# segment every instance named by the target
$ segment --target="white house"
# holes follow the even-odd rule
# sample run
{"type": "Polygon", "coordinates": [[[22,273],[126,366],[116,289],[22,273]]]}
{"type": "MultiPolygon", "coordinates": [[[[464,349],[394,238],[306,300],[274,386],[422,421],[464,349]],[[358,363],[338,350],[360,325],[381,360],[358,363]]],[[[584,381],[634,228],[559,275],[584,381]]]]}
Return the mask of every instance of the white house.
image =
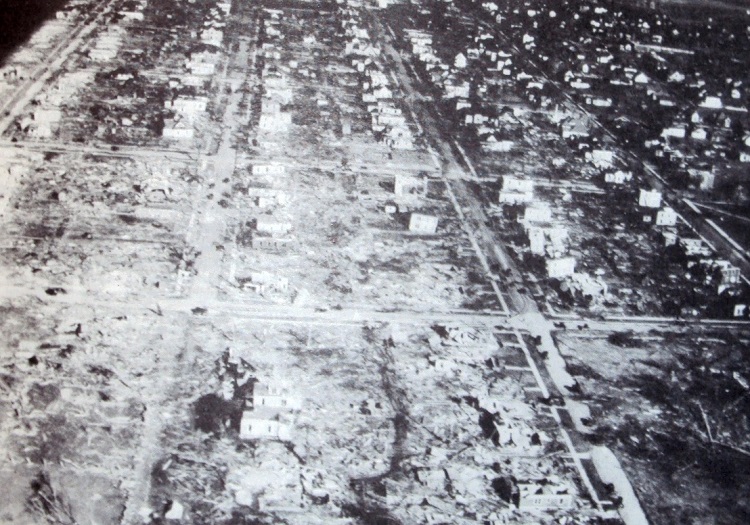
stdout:
{"type": "Polygon", "coordinates": [[[557,259],[550,259],[546,261],[546,266],[548,277],[551,278],[560,279],[572,275],[575,271],[575,258],[571,257],[564,257],[557,259]]]}
{"type": "Polygon", "coordinates": [[[712,96],[706,96],[704,100],[700,103],[700,107],[711,109],[723,109],[723,103],[720,97],[712,96]]]}
{"type": "Polygon", "coordinates": [[[292,426],[288,423],[270,418],[263,418],[257,411],[244,411],[240,423],[240,438],[249,440],[256,439],[275,439],[285,441],[291,440],[293,436],[292,426]]]}
{"type": "Polygon", "coordinates": [[[550,222],[552,218],[552,211],[549,205],[545,203],[534,204],[526,206],[522,222],[529,223],[550,222]]]}
{"type": "Polygon", "coordinates": [[[503,182],[502,187],[503,191],[508,191],[529,192],[533,191],[534,187],[534,181],[530,179],[522,179],[511,176],[503,176],[503,182]]]}
{"type": "Polygon", "coordinates": [[[393,96],[393,91],[385,85],[376,88],[373,90],[373,94],[379,101],[382,99],[391,99],[393,96]]]}
{"type": "Polygon", "coordinates": [[[285,166],[277,164],[254,164],[251,171],[253,175],[280,175],[285,173],[285,166]]]}
{"type": "Polygon", "coordinates": [[[582,118],[571,118],[570,120],[566,121],[561,124],[561,135],[563,139],[568,139],[582,137],[587,137],[591,134],[589,130],[590,126],[588,122],[582,118]]]}
{"type": "Polygon", "coordinates": [[[677,215],[674,209],[670,207],[665,207],[657,212],[655,222],[656,226],[675,226],[677,219],[677,215]]]}
{"type": "Polygon", "coordinates": [[[518,484],[519,498],[518,505],[519,509],[566,509],[572,507],[574,503],[574,498],[567,488],[559,487],[555,487],[548,483],[540,483],[526,482],[518,484]]]}
{"type": "Polygon", "coordinates": [[[192,126],[183,119],[175,120],[169,119],[171,120],[165,120],[164,127],[162,131],[162,135],[164,138],[175,139],[191,139],[194,135],[194,130],[192,126]]]}
{"type": "Polygon", "coordinates": [[[573,79],[570,83],[570,86],[575,89],[584,90],[588,90],[591,86],[591,84],[577,79],[573,79]]]}
{"type": "Polygon", "coordinates": [[[721,261],[720,280],[721,285],[739,284],[741,280],[741,270],[727,261],[721,261]]]}
{"type": "Polygon", "coordinates": [[[434,216],[412,213],[410,218],[409,227],[409,231],[421,234],[435,234],[438,224],[438,218],[434,216]]]}
{"type": "Polygon", "coordinates": [[[279,222],[275,222],[271,220],[263,218],[258,218],[256,224],[256,230],[263,233],[274,234],[284,234],[288,232],[292,229],[291,223],[279,222]]]}
{"type": "Polygon", "coordinates": [[[254,288],[257,292],[262,294],[270,290],[280,292],[287,292],[289,288],[289,282],[288,278],[278,276],[270,272],[250,272],[251,285],[246,284],[243,286],[254,288]]]}
{"type": "Polygon", "coordinates": [[[280,251],[286,248],[292,243],[291,239],[272,237],[253,236],[252,241],[252,248],[254,249],[270,251],[280,251]]]}
{"type": "Polygon", "coordinates": [[[674,126],[672,127],[664,128],[661,134],[662,138],[669,138],[684,139],[686,136],[686,128],[683,126],[674,126]]]}
{"type": "Polygon", "coordinates": [[[623,184],[632,180],[633,176],[632,172],[627,172],[620,170],[617,171],[605,173],[605,183],[616,184],[623,184]]]}
{"type": "Polygon", "coordinates": [[[662,195],[660,191],[655,190],[651,190],[641,189],[639,196],[639,206],[650,208],[657,208],[661,207],[662,195]]]}
{"type": "Polygon", "coordinates": [[[528,231],[529,240],[530,248],[531,252],[536,255],[545,255],[545,234],[542,228],[535,227],[531,227],[528,231]]]}
{"type": "Polygon", "coordinates": [[[139,11],[120,11],[120,15],[121,15],[126,19],[131,20],[135,20],[140,21],[144,20],[144,13],[139,11]]]}
{"type": "Polygon", "coordinates": [[[586,155],[588,160],[598,167],[606,168],[612,166],[615,158],[615,152],[607,150],[595,149],[586,155]]]}
{"type": "Polygon", "coordinates": [[[445,87],[445,98],[462,98],[464,99],[469,98],[470,89],[470,85],[467,81],[461,84],[451,83],[446,82],[445,87]]]}
{"type": "Polygon", "coordinates": [[[301,410],[303,401],[290,393],[287,389],[264,383],[257,383],[253,389],[253,395],[252,404],[254,409],[258,409],[263,407],[287,410],[301,410]]]}
{"type": "Polygon", "coordinates": [[[513,141],[507,140],[497,140],[494,135],[490,135],[481,145],[483,149],[490,151],[502,153],[506,153],[511,151],[515,144],[513,141]]]}
{"type": "Polygon", "coordinates": [[[708,136],[708,131],[704,128],[696,128],[691,132],[690,136],[692,139],[702,141],[707,140],[708,136]]]}
{"type": "Polygon", "coordinates": [[[679,240],[679,244],[685,252],[686,256],[704,256],[708,257],[712,254],[712,250],[699,238],[680,237],[679,240]]]}
{"type": "Polygon", "coordinates": [[[267,439],[290,440],[293,436],[293,429],[292,420],[294,412],[302,408],[302,401],[290,393],[287,389],[265,383],[259,382],[254,385],[252,397],[248,406],[252,408],[243,412],[240,424],[240,438],[245,439],[267,439]]]}
{"type": "Polygon", "coordinates": [[[648,84],[650,81],[649,77],[645,74],[646,73],[641,72],[634,77],[634,82],[640,84],[648,84]]]}
{"type": "Polygon", "coordinates": [[[194,116],[205,111],[207,109],[208,101],[207,97],[178,97],[173,100],[167,100],[164,105],[166,109],[170,109],[188,116],[194,116]]]}
{"type": "Polygon", "coordinates": [[[596,107],[603,107],[601,108],[611,107],[614,101],[610,98],[593,97],[589,97],[585,100],[587,104],[592,105],[596,107]]]}
{"type": "Polygon", "coordinates": [[[504,204],[527,204],[533,202],[534,199],[533,192],[529,191],[524,192],[512,191],[501,190],[499,193],[499,203],[504,204]]]}

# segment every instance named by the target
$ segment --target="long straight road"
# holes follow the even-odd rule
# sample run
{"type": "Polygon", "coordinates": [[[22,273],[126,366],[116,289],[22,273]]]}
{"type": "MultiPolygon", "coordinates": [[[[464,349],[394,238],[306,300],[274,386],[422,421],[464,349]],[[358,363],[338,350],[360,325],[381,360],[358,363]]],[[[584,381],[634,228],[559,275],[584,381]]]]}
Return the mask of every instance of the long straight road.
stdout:
{"type": "Polygon", "coordinates": [[[147,161],[166,161],[174,163],[196,163],[196,152],[182,149],[145,147],[124,145],[120,146],[100,146],[89,144],[81,144],[47,140],[43,141],[21,140],[12,141],[8,140],[0,140],[0,147],[11,152],[15,150],[78,154],[109,158],[132,158],[147,161]]]}
{"type": "MultiPolygon", "coordinates": [[[[427,142],[437,148],[435,154],[440,160],[440,166],[444,181],[457,212],[462,219],[462,224],[469,235],[488,275],[492,275],[491,268],[495,267],[510,270],[505,279],[520,282],[523,276],[489,226],[489,218],[483,205],[466,185],[464,181],[476,179],[476,171],[470,159],[462,152],[461,148],[439,123],[439,115],[435,114],[434,106],[413,103],[422,96],[415,84],[419,80],[413,77],[413,68],[406,66],[403,59],[390,40],[395,33],[380,22],[376,17],[372,17],[371,23],[375,24],[383,38],[384,51],[395,69],[405,96],[404,101],[417,125],[423,130],[427,142]]],[[[534,301],[512,288],[501,290],[493,277],[493,287],[501,303],[510,311],[518,313],[539,312],[538,307],[534,301]]]]}
{"type": "MultiPolygon", "coordinates": [[[[504,252],[504,248],[487,225],[488,221],[483,205],[465,184],[464,180],[476,178],[476,172],[470,160],[455,141],[438,124],[437,115],[420,105],[416,108],[413,101],[420,99],[410,72],[414,68],[406,68],[401,57],[388,37],[384,35],[384,48],[398,72],[401,87],[405,93],[404,99],[415,122],[430,144],[434,144],[442,163],[443,180],[455,209],[487,273],[491,273],[489,267],[490,262],[510,270],[510,276],[520,278],[520,273],[509,256],[504,252]],[[465,168],[472,176],[466,176],[461,173],[465,168]]],[[[554,342],[552,335],[554,324],[544,316],[535,302],[514,290],[508,295],[511,299],[511,315],[507,322],[513,328],[538,387],[544,397],[549,397],[550,392],[518,329],[525,330],[542,339],[541,350],[547,354],[545,365],[557,391],[568,401],[569,389],[575,385],[575,381],[565,369],[565,363],[554,342]]],[[[551,413],[557,425],[563,442],[583,484],[596,508],[601,509],[602,504],[567,430],[563,424],[559,411],[556,406],[551,413]]],[[[379,30],[375,32],[395,38],[393,31],[388,28],[387,33],[378,19],[374,16],[371,21],[379,30]]],[[[497,282],[493,279],[493,287],[500,301],[506,305],[503,292],[499,289],[497,282]]]]}
{"type": "MultiPolygon", "coordinates": [[[[238,91],[231,91],[223,117],[224,127],[220,137],[218,151],[215,156],[198,155],[195,161],[199,170],[203,168],[204,183],[194,197],[193,210],[188,229],[187,242],[198,252],[194,264],[194,275],[181,274],[189,280],[181,282],[180,298],[169,298],[152,305],[130,300],[126,302],[142,311],[148,310],[159,316],[189,315],[196,308],[205,313],[211,308],[212,315],[218,314],[225,318],[249,317],[258,319],[265,316],[273,319],[265,307],[255,310],[257,317],[253,317],[252,309],[235,304],[220,306],[217,301],[218,283],[222,268],[222,252],[217,248],[226,228],[217,198],[209,198],[209,194],[214,193],[219,195],[230,190],[236,159],[234,135],[242,123],[239,110],[242,93],[238,91]]],[[[164,370],[165,384],[159,386],[150,398],[151,403],[146,405],[140,451],[133,474],[126,482],[129,491],[122,524],[134,524],[142,521],[141,510],[146,508],[151,491],[151,471],[161,452],[159,442],[165,423],[161,413],[161,407],[174,386],[174,380],[181,374],[180,350],[172,348],[167,351],[160,361],[164,370]]],[[[254,71],[254,53],[252,61],[248,62],[249,46],[247,39],[240,39],[238,52],[230,56],[224,65],[219,83],[222,87],[233,69],[241,71],[246,75],[254,71]]],[[[188,323],[186,337],[186,347],[191,349],[192,323],[188,323]]],[[[257,18],[252,22],[253,40],[257,38],[259,25],[257,18]]],[[[217,98],[224,93],[223,89],[218,91],[217,98]]]]}

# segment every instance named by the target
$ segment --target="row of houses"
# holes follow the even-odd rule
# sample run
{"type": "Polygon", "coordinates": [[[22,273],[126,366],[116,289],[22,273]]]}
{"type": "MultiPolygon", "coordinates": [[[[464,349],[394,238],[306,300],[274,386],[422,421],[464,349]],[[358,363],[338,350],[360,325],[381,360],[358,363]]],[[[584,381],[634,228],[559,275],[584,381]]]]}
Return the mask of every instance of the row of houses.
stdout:
{"type": "Polygon", "coordinates": [[[239,435],[241,439],[250,440],[272,440],[291,441],[294,436],[294,422],[296,415],[302,408],[302,401],[291,393],[290,389],[282,385],[277,381],[259,381],[254,383],[251,391],[244,401],[245,406],[241,416],[239,435]]]}
{"type": "MultiPolygon", "coordinates": [[[[265,133],[270,134],[287,132],[292,126],[292,114],[284,108],[293,102],[293,95],[287,74],[278,66],[281,56],[277,43],[281,41],[282,35],[280,28],[281,22],[281,12],[274,10],[268,10],[268,16],[262,18],[266,34],[266,39],[262,46],[263,55],[265,59],[264,66],[261,76],[263,83],[263,96],[261,102],[258,130],[265,133]]],[[[289,64],[289,69],[297,69],[297,63],[293,59],[289,64]]]]}
{"type": "MultiPolygon", "coordinates": [[[[19,126],[20,130],[32,137],[41,138],[50,138],[58,132],[63,118],[65,104],[72,100],[76,100],[78,93],[95,79],[94,71],[90,69],[82,69],[73,71],[65,71],[55,79],[54,84],[38,95],[35,101],[35,109],[27,116],[21,119],[19,126]]],[[[87,51],[87,55],[90,60],[96,62],[109,62],[118,56],[126,30],[121,24],[110,26],[96,35],[87,51]]],[[[141,0],[132,4],[130,8],[121,10],[119,14],[127,20],[142,20],[142,12],[146,5],[146,0],[141,0]]],[[[74,6],[67,10],[57,11],[55,20],[63,22],[73,22],[80,12],[74,6]]]]}
{"type": "Polygon", "coordinates": [[[164,108],[173,115],[163,121],[162,138],[179,141],[188,141],[194,138],[199,120],[207,114],[208,96],[191,94],[204,91],[206,85],[216,73],[222,59],[221,51],[224,40],[223,30],[231,10],[231,4],[224,2],[218,2],[208,10],[200,30],[195,33],[205,49],[190,53],[184,63],[184,74],[169,81],[172,97],[164,101],[164,108]],[[180,91],[192,93],[184,96],[180,91]]]}
{"type": "Polygon", "coordinates": [[[414,135],[401,108],[397,106],[395,99],[397,91],[389,77],[377,63],[382,51],[372,43],[368,31],[363,28],[358,10],[346,6],[342,20],[342,29],[346,40],[345,53],[360,76],[362,102],[367,104],[367,110],[371,120],[370,125],[373,132],[383,144],[394,150],[414,150],[414,135]]]}
{"type": "MultiPolygon", "coordinates": [[[[298,68],[295,60],[288,64],[289,69],[280,67],[281,54],[278,45],[284,38],[281,26],[281,10],[266,10],[262,22],[266,36],[261,48],[264,58],[261,79],[263,86],[256,138],[248,137],[251,143],[258,141],[265,144],[267,137],[274,137],[291,129],[292,123],[292,113],[285,108],[293,102],[293,94],[286,71],[298,68]]],[[[258,217],[255,221],[251,244],[253,249],[271,252],[282,252],[293,244],[292,225],[288,220],[278,219],[274,214],[276,205],[284,205],[289,201],[283,192],[257,189],[253,192],[260,192],[254,201],[258,208],[266,208],[264,215],[258,217]]],[[[289,288],[288,280],[280,277],[256,272],[245,285],[264,295],[281,293],[286,294],[289,288]]],[[[287,173],[285,165],[272,161],[259,161],[252,164],[251,171],[252,177],[259,180],[276,179],[282,177],[287,173]]]]}

